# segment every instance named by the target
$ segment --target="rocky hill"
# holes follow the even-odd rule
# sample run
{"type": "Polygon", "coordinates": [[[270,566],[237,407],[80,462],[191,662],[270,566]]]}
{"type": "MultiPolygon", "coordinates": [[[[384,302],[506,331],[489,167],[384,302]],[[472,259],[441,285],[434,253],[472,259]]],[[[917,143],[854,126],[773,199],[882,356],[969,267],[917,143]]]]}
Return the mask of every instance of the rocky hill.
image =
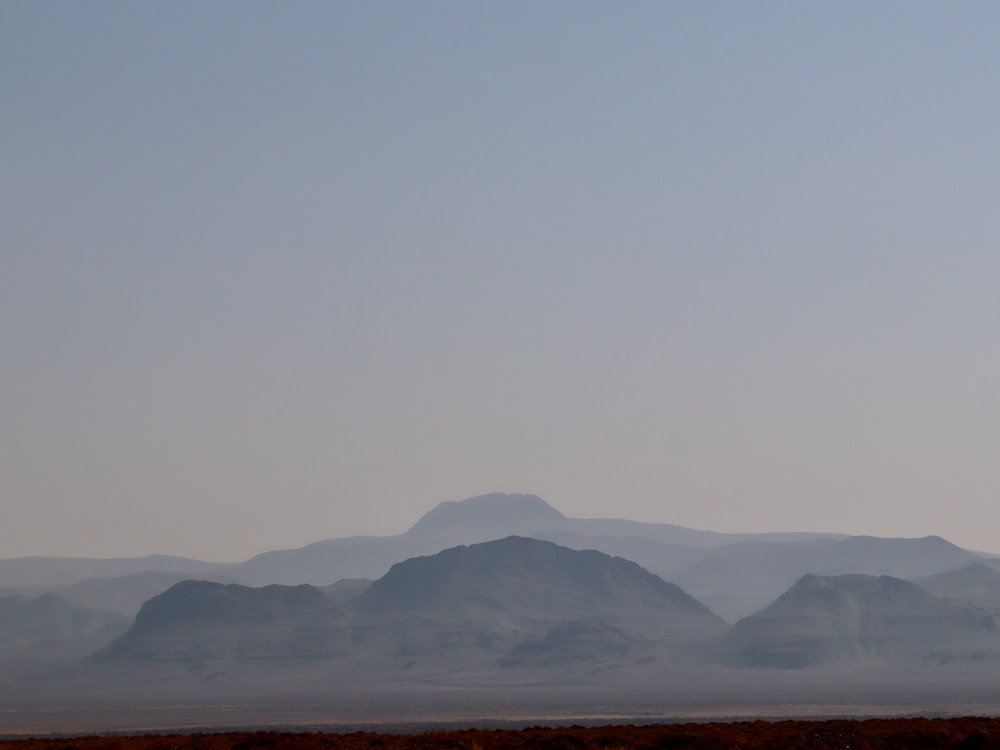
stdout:
{"type": "Polygon", "coordinates": [[[300,625],[321,616],[335,616],[337,608],[332,599],[317,588],[306,585],[291,587],[273,585],[262,588],[189,580],[177,584],[146,602],[141,608],[128,632],[98,655],[101,660],[185,662],[211,660],[284,658],[294,653],[294,642],[300,625]]]}
{"type": "Polygon", "coordinates": [[[763,611],[739,621],[721,641],[723,660],[732,666],[798,669],[826,664],[864,660],[920,667],[930,663],[989,658],[1000,654],[1000,612],[936,595],[909,581],[892,577],[854,574],[830,577],[806,575],[763,611]]]}
{"type": "Polygon", "coordinates": [[[942,595],[975,603],[984,606],[1000,608],[1000,571],[982,563],[975,563],[956,570],[952,570],[916,579],[917,583],[929,590],[942,595]]]}
{"type": "Polygon", "coordinates": [[[577,551],[535,539],[511,537],[402,561],[363,592],[338,608],[326,594],[310,586],[253,588],[189,581],[177,585],[143,605],[131,630],[101,656],[108,661],[238,662],[297,659],[334,661],[339,672],[384,677],[476,673],[498,669],[619,665],[633,658],[670,660],[684,645],[718,636],[726,630],[726,624],[693,598],[634,563],[595,551],[577,551]]]}
{"type": "Polygon", "coordinates": [[[891,576],[910,579],[952,569],[978,561],[981,557],[936,536],[917,538],[883,538],[867,536],[853,536],[844,538],[820,537],[786,541],[752,540],[729,544],[702,554],[695,563],[667,572],[653,569],[669,578],[731,621],[755,612],[778,597],[803,575],[837,576],[854,573],[891,576]]]}

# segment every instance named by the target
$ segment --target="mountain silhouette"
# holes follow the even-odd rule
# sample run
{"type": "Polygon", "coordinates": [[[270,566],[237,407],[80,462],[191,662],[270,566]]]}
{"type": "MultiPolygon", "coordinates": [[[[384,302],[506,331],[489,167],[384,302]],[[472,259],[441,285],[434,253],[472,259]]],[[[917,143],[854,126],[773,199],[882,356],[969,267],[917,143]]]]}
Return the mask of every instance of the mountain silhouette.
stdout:
{"type": "Polygon", "coordinates": [[[511,535],[533,534],[546,529],[558,527],[567,517],[536,495],[492,493],[459,501],[442,502],[421,517],[408,531],[406,535],[450,539],[461,538],[470,543],[495,539],[511,535]]]}
{"type": "Polygon", "coordinates": [[[142,606],[130,631],[99,656],[107,661],[222,662],[236,663],[321,658],[335,663],[339,674],[385,675],[479,674],[500,668],[537,668],[617,663],[630,658],[669,659],[672,649],[720,635],[728,626],[693,598],[634,563],[591,550],[578,551],[534,539],[515,537],[456,548],[398,563],[361,593],[338,607],[325,593],[311,586],[252,588],[195,581],[179,583],[142,606]]]}
{"type": "MultiPolygon", "coordinates": [[[[675,572],[712,554],[715,549],[744,541],[766,541],[776,545],[817,539],[828,542],[841,536],[807,533],[728,534],[690,529],[670,524],[644,523],[617,519],[570,519],[536,495],[492,493],[456,501],[444,501],[426,513],[404,534],[381,537],[352,537],[320,541],[301,548],[267,552],[227,569],[229,575],[251,585],[308,583],[322,587],[341,578],[378,578],[399,560],[434,554],[447,548],[518,535],[544,540],[575,549],[598,549],[613,555],[624,555],[660,576],[675,580],[675,572]]],[[[807,566],[779,587],[767,601],[774,598],[802,573],[810,571],[807,566]]]]}
{"type": "Polygon", "coordinates": [[[210,571],[214,575],[225,570],[226,564],[206,562],[183,557],[164,555],[151,555],[142,557],[101,559],[91,558],[30,556],[0,560],[0,587],[7,588],[30,586],[66,586],[92,578],[116,577],[148,572],[180,573],[189,576],[206,574],[210,571]]]}
{"type": "Polygon", "coordinates": [[[493,493],[458,501],[444,501],[426,513],[404,534],[381,537],[350,537],[319,541],[301,548],[266,552],[232,568],[231,574],[257,586],[267,583],[327,585],[342,578],[378,578],[394,564],[405,559],[433,554],[450,547],[500,538],[515,534],[536,536],[566,520],[561,513],[535,495],[493,493]]]}
{"type": "Polygon", "coordinates": [[[824,664],[865,659],[920,666],[929,661],[945,661],[964,658],[978,658],[1000,652],[1000,612],[936,595],[909,581],[888,576],[848,575],[827,577],[807,574],[763,611],[739,621],[723,639],[725,660],[733,666],[796,669],[824,664]]]}
{"type": "Polygon", "coordinates": [[[286,657],[296,630],[301,623],[337,610],[333,600],[315,587],[304,585],[293,587],[274,585],[258,588],[204,581],[189,580],[178,583],[146,602],[140,609],[131,628],[98,656],[102,659],[152,660],[165,662],[233,658],[250,659],[286,657]]]}
{"type": "Polygon", "coordinates": [[[775,599],[806,573],[830,576],[850,574],[885,575],[909,579],[956,568],[980,560],[979,556],[936,536],[911,539],[854,536],[845,538],[823,537],[778,542],[765,540],[742,541],[710,551],[695,562],[670,574],[671,579],[719,613],[733,620],[751,614],[775,599]]]}
{"type": "Polygon", "coordinates": [[[131,632],[142,633],[163,629],[179,623],[187,624],[197,622],[222,625],[255,624],[296,617],[305,612],[313,612],[331,607],[330,600],[320,590],[308,585],[292,587],[276,585],[256,588],[233,584],[224,585],[213,582],[188,580],[179,583],[146,602],[140,609],[131,632]]]}
{"type": "Polygon", "coordinates": [[[554,668],[564,676],[620,668],[639,659],[664,664],[681,657],[687,646],[720,635],[728,627],[721,619],[678,587],[659,578],[633,562],[594,550],[575,550],[537,539],[512,536],[503,539],[451,548],[434,555],[409,559],[395,565],[363,594],[346,605],[356,633],[362,633],[365,648],[361,659],[373,670],[401,670],[429,676],[445,674],[495,674],[496,668],[520,670],[538,674],[554,668]]]}
{"type": "MultiPolygon", "coordinates": [[[[645,523],[619,519],[570,519],[536,495],[492,493],[457,501],[443,501],[422,516],[404,533],[391,536],[366,536],[326,539],[299,548],[267,551],[241,563],[219,564],[162,556],[116,560],[78,560],[54,558],[17,558],[0,561],[0,582],[18,586],[0,592],[36,595],[49,590],[91,608],[111,609],[133,617],[142,602],[180,579],[198,579],[252,586],[310,584],[324,589],[344,579],[375,580],[401,560],[437,554],[444,549],[517,535],[553,542],[576,550],[594,549],[631,560],[665,580],[672,581],[730,623],[767,607],[806,573],[829,576],[853,573],[892,576],[912,580],[985,561],[986,556],[963,549],[939,537],[899,539],[806,532],[794,533],[725,534],[660,523],[645,523]]],[[[351,595],[359,593],[363,586],[350,590],[351,595]]]]}
{"type": "Polygon", "coordinates": [[[1000,608],[1000,572],[984,563],[975,563],[956,570],[952,570],[916,579],[917,583],[930,591],[943,595],[972,602],[984,606],[1000,608]]]}
{"type": "Polygon", "coordinates": [[[432,556],[414,558],[397,564],[354,602],[354,607],[369,612],[423,610],[447,608],[450,612],[535,613],[566,619],[591,616],[621,617],[620,613],[637,608],[655,613],[662,623],[675,619],[687,624],[693,619],[717,620],[710,611],[675,585],[664,581],[633,562],[594,550],[574,550],[552,543],[524,537],[511,536],[504,539],[467,546],[454,547],[432,556]]]}
{"type": "Polygon", "coordinates": [[[762,609],[807,573],[829,576],[856,573],[914,579],[985,561],[984,555],[961,549],[942,538],[898,539],[805,532],[790,533],[726,534],[661,523],[643,523],[629,520],[568,518],[536,495],[493,493],[456,501],[443,501],[419,518],[407,532],[391,536],[366,536],[326,539],[299,548],[267,551],[241,563],[219,564],[162,556],[116,560],[80,560],[53,558],[17,558],[0,561],[0,584],[10,584],[6,592],[36,595],[48,589],[86,606],[115,610],[133,617],[142,601],[181,579],[200,579],[251,586],[308,584],[324,588],[344,579],[377,579],[401,560],[435,554],[445,549],[516,535],[544,540],[577,550],[593,549],[632,560],[663,579],[672,581],[731,623],[762,609]]]}

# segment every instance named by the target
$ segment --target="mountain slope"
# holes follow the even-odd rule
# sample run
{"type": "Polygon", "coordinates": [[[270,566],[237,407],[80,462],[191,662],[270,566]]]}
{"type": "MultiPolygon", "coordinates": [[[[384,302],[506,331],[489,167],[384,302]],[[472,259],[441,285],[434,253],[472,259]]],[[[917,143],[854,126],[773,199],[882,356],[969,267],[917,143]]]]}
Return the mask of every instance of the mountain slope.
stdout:
{"type": "Polygon", "coordinates": [[[36,556],[11,558],[0,560],[0,588],[31,586],[65,586],[89,579],[122,576],[146,572],[159,572],[180,573],[188,576],[213,574],[227,569],[227,564],[212,563],[181,557],[162,555],[150,555],[145,557],[100,559],[86,558],[40,557],[36,556]]]}
{"type": "Polygon", "coordinates": [[[257,664],[296,661],[301,665],[325,663],[341,678],[394,680],[437,679],[443,676],[495,674],[497,669],[569,669],[620,666],[638,658],[670,660],[672,650],[721,634],[728,626],[695,599],[632,562],[593,551],[577,551],[529,538],[511,538],[449,549],[434,555],[405,560],[339,608],[321,591],[309,586],[252,588],[188,581],[175,586],[143,605],[131,630],[101,656],[109,662],[173,662],[237,666],[252,661],[257,664]]]}
{"type": "Polygon", "coordinates": [[[513,536],[500,540],[452,548],[432,556],[411,559],[398,564],[349,605],[355,626],[362,625],[366,642],[378,644],[367,657],[373,665],[436,673],[496,670],[496,666],[526,668],[617,668],[638,658],[668,660],[682,653],[684,646],[721,634],[727,627],[723,621],[675,585],[666,582],[632,562],[593,550],[577,551],[539,540],[513,536]]]}
{"type": "Polygon", "coordinates": [[[818,538],[781,542],[755,540],[729,545],[709,552],[696,562],[672,573],[670,578],[724,616],[734,620],[750,614],[771,602],[802,576],[808,574],[831,576],[854,573],[891,576],[909,579],[970,564],[980,559],[976,554],[962,549],[939,537],[931,536],[918,539],[900,539],[856,536],[844,538],[818,538]]]}
{"type": "Polygon", "coordinates": [[[733,666],[795,669],[829,663],[870,659],[921,666],[928,662],[980,657],[1000,652],[999,612],[933,594],[911,582],[892,577],[851,574],[831,577],[806,575],[776,601],[758,613],[742,620],[722,639],[724,659],[733,666]]]}
{"type": "Polygon", "coordinates": [[[916,583],[931,591],[942,595],[975,603],[984,606],[1000,608],[1000,571],[982,563],[975,563],[962,568],[916,579],[916,583]]]}
{"type": "Polygon", "coordinates": [[[663,624],[674,619],[687,623],[693,618],[717,619],[710,611],[675,585],[666,582],[630,561],[594,550],[577,551],[548,542],[522,537],[512,536],[505,539],[448,549],[432,556],[411,559],[397,564],[355,601],[355,608],[369,612],[424,610],[447,610],[453,614],[484,611],[522,615],[533,611],[548,617],[572,618],[591,616],[621,617],[623,612],[636,607],[656,614],[663,624]]]}
{"type": "Polygon", "coordinates": [[[375,578],[385,574],[394,563],[414,557],[430,555],[450,547],[520,534],[531,535],[559,524],[566,517],[535,495],[493,493],[457,501],[445,501],[423,515],[405,534],[382,537],[351,537],[319,541],[301,548],[265,552],[235,567],[233,573],[242,580],[257,585],[276,583],[291,585],[301,583],[323,586],[343,578],[375,578]]]}
{"type": "Polygon", "coordinates": [[[563,514],[536,495],[493,493],[457,501],[444,501],[420,518],[407,532],[408,536],[449,540],[462,537],[469,544],[517,534],[534,534],[543,530],[560,526],[567,519],[563,514]]]}
{"type": "Polygon", "coordinates": [[[188,580],[177,584],[146,602],[139,611],[131,628],[99,655],[102,659],[113,660],[180,662],[228,659],[276,659],[294,655],[294,642],[299,626],[313,619],[337,613],[336,604],[316,587],[306,585],[291,587],[274,585],[260,588],[203,581],[188,580]]]}
{"type": "Polygon", "coordinates": [[[54,592],[81,606],[119,612],[131,618],[135,616],[144,602],[190,576],[177,572],[144,572],[122,576],[87,579],[68,586],[54,587],[54,592]]]}
{"type": "Polygon", "coordinates": [[[689,529],[669,524],[653,524],[614,519],[570,519],[535,495],[492,493],[459,501],[442,502],[422,516],[406,533],[387,537],[355,537],[320,541],[302,548],[267,552],[232,568],[231,573],[243,582],[261,585],[268,583],[324,585],[343,577],[373,578],[383,575],[395,562],[413,557],[430,555],[451,547],[498,539],[513,535],[549,540],[576,549],[594,548],[614,554],[626,553],[641,557],[641,564],[658,574],[672,578],[675,571],[700,559],[717,547],[748,540],[766,540],[777,544],[815,538],[834,539],[840,536],[803,533],[755,534],[727,534],[689,529]]]}

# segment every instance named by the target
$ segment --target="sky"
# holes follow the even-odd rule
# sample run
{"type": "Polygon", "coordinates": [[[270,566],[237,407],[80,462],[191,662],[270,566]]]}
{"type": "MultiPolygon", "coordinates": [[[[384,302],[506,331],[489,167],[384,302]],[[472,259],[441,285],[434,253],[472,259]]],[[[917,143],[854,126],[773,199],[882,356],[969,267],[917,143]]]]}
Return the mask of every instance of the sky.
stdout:
{"type": "Polygon", "coordinates": [[[723,531],[808,530],[909,537],[937,534],[965,547],[1000,552],[996,507],[1000,481],[1000,168],[1000,5],[989,2],[378,2],[7,2],[0,14],[0,558],[28,555],[119,556],[165,553],[227,561],[349,534],[400,534],[437,503],[495,491],[536,493],[569,516],[626,518],[723,531]]]}

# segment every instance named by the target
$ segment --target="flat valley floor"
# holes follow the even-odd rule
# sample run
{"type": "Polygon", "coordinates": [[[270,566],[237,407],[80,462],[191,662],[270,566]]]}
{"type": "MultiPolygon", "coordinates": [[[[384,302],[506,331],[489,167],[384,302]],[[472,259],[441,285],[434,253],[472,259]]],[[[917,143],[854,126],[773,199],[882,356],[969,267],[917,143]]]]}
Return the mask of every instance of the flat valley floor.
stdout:
{"type": "Polygon", "coordinates": [[[531,750],[668,750],[672,748],[700,749],[815,748],[859,748],[863,750],[945,748],[966,750],[1000,748],[1000,719],[965,717],[945,719],[922,718],[808,721],[798,720],[737,722],[707,722],[635,725],[613,724],[594,726],[534,726],[518,729],[477,728],[473,729],[440,729],[394,733],[375,731],[325,732],[246,731],[98,736],[50,736],[0,741],[0,750],[531,750]]]}
{"type": "MultiPolygon", "coordinates": [[[[995,683],[961,690],[949,685],[883,694],[875,685],[844,684],[834,691],[792,683],[783,687],[761,680],[760,691],[697,688],[655,695],[640,689],[607,691],[591,688],[500,690],[485,689],[365,690],[322,697],[315,694],[287,695],[265,699],[221,701],[219,696],[188,696],[162,702],[123,703],[120,697],[106,702],[98,696],[43,703],[6,700],[0,705],[0,738],[185,733],[215,734],[222,731],[261,730],[352,733],[359,731],[404,734],[471,727],[518,729],[526,726],[629,725],[644,738],[621,743],[620,747],[688,747],[683,744],[656,745],[650,724],[706,726],[716,721],[722,726],[751,725],[771,731],[772,721],[790,728],[788,721],[876,721],[865,726],[904,726],[903,719],[967,722],[961,717],[976,716],[1000,748],[1000,699],[995,683]]],[[[244,733],[239,748],[227,738],[192,745],[189,740],[152,743],[144,740],[125,745],[98,745],[69,742],[3,746],[0,750],[238,750],[266,750],[273,746],[244,733]]],[[[587,745],[552,744],[548,750],[618,747],[587,731],[587,745]]],[[[492,747],[522,747],[518,744],[491,744],[466,738],[463,745],[449,744],[453,750],[487,750],[492,747]]],[[[379,747],[377,740],[357,738],[336,747],[379,747]]],[[[303,747],[320,750],[331,745],[309,740],[303,747]]],[[[279,748],[292,748],[291,739],[282,733],[279,748]]],[[[731,747],[783,747],[765,744],[736,744],[731,747]]],[[[393,748],[420,748],[400,741],[393,748]]],[[[278,735],[269,735],[268,743],[279,743],[278,735]]],[[[936,723],[919,726],[958,726],[936,723]]],[[[904,744],[870,747],[908,747],[904,744]]]]}

